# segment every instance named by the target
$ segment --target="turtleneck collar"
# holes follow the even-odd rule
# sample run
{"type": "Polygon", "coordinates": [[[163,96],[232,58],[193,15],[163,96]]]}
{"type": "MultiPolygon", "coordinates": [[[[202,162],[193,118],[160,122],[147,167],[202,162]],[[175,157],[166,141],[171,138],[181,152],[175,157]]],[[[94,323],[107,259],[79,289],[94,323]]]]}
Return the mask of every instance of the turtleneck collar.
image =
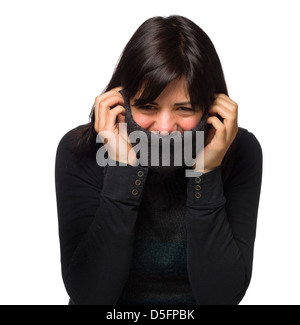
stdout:
{"type": "Polygon", "coordinates": [[[132,142],[134,148],[137,153],[137,158],[139,159],[139,163],[143,166],[148,166],[149,169],[158,173],[171,173],[183,168],[192,168],[189,166],[187,167],[184,160],[184,145],[192,143],[192,157],[195,158],[197,154],[203,147],[196,143],[196,131],[204,131],[204,139],[206,138],[208,130],[207,118],[208,116],[208,110],[205,110],[201,120],[196,127],[190,130],[185,136],[179,132],[168,135],[162,135],[151,132],[143,128],[134,121],[131,113],[131,109],[129,101],[124,95],[122,91],[120,91],[124,99],[125,115],[125,121],[127,124],[127,130],[129,137],[132,131],[142,131],[147,139],[148,151],[147,155],[141,155],[135,144],[132,142]],[[179,162],[175,160],[174,145],[177,141],[181,142],[182,148],[182,154],[179,162]],[[169,163],[162,156],[162,152],[164,152],[170,148],[169,163]],[[153,157],[157,157],[159,151],[159,157],[158,166],[154,166],[151,162],[153,157]],[[175,140],[171,141],[167,139],[171,138],[175,140]],[[161,141],[164,139],[169,141],[161,141]]]}

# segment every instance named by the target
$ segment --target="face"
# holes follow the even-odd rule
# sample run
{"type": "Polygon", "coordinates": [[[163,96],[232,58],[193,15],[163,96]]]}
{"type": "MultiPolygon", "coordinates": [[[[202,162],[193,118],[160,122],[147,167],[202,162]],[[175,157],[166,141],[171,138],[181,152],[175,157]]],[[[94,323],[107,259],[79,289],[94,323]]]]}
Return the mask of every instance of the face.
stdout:
{"type": "Polygon", "coordinates": [[[200,109],[194,110],[192,108],[186,86],[186,80],[182,78],[171,82],[154,101],[141,106],[135,106],[134,103],[137,98],[138,100],[138,94],[130,99],[131,113],[134,121],[143,128],[149,131],[159,131],[162,135],[176,131],[183,133],[183,131],[188,131],[195,127],[201,120],[203,113],[200,109]]]}

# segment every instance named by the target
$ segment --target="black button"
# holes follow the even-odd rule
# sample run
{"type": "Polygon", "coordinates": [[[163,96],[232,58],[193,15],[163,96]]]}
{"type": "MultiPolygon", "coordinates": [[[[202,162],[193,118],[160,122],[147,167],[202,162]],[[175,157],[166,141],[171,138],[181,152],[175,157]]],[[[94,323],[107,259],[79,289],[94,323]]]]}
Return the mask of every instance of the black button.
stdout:
{"type": "Polygon", "coordinates": [[[201,188],[201,186],[199,185],[195,185],[195,188],[198,192],[201,188]]]}
{"type": "Polygon", "coordinates": [[[201,195],[198,191],[197,193],[196,191],[195,196],[197,199],[201,198],[201,195]]]}
{"type": "Polygon", "coordinates": [[[200,183],[201,182],[201,178],[200,177],[196,177],[195,180],[196,183],[200,183]]]}

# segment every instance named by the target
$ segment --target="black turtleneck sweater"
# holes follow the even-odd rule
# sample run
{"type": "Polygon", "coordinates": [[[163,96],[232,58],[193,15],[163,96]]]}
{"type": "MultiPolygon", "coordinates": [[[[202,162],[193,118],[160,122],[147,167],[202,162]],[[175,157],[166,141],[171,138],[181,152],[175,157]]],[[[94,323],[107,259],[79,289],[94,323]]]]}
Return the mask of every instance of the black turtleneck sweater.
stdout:
{"type": "Polygon", "coordinates": [[[72,304],[131,304],[155,305],[238,304],[243,297],[250,282],[252,270],[253,253],[262,176],[262,149],[256,137],[245,129],[239,127],[239,133],[225,157],[230,157],[229,169],[221,166],[199,177],[185,177],[185,168],[170,174],[160,174],[141,166],[112,166],[100,167],[96,161],[95,152],[78,160],[70,149],[73,143],[72,129],[61,140],[57,149],[55,167],[56,192],[63,280],[72,304]],[[227,156],[230,152],[234,147],[234,155],[227,156]]]}

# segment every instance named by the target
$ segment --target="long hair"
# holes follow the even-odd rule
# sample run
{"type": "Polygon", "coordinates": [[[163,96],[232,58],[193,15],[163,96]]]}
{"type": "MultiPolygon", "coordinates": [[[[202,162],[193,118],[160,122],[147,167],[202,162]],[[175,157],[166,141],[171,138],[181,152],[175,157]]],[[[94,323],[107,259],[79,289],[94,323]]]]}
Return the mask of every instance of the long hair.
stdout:
{"type": "MultiPolygon", "coordinates": [[[[214,99],[214,93],[224,93],[228,95],[227,88],[221,64],[213,43],[204,31],[192,21],[182,16],[174,15],[167,17],[154,17],[147,20],[138,28],[125,47],[120,57],[119,61],[109,82],[103,93],[119,86],[123,87],[124,95],[129,99],[143,89],[136,103],[138,105],[154,101],[169,83],[180,77],[185,77],[187,82],[187,88],[193,108],[200,107],[203,111],[208,110],[214,99]]],[[[77,156],[82,156],[88,152],[95,146],[97,133],[94,128],[95,114],[93,105],[90,115],[90,122],[78,130],[75,136],[75,144],[73,149],[77,156]]]]}

